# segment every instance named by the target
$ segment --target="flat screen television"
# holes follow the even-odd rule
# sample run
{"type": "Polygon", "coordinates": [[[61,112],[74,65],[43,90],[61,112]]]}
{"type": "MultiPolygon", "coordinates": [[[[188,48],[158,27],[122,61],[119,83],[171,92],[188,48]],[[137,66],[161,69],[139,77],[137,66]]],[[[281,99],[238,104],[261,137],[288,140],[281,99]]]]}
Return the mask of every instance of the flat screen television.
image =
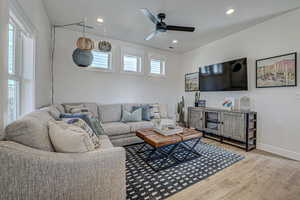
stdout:
{"type": "Polygon", "coordinates": [[[199,90],[202,91],[239,91],[248,90],[247,71],[247,58],[241,58],[243,59],[234,60],[222,63],[201,67],[199,69],[199,90]]]}

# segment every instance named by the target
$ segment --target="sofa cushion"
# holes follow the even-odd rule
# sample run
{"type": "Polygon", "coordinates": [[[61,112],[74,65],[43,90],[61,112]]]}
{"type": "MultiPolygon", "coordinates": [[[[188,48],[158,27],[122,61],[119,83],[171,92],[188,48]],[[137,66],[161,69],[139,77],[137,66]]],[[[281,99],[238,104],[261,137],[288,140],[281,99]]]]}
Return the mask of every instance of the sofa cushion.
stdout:
{"type": "Polygon", "coordinates": [[[19,120],[16,121],[7,126],[5,130],[6,135],[5,136],[6,140],[12,141],[34,148],[41,150],[50,151],[54,151],[54,150],[49,137],[48,126],[48,121],[53,119],[47,111],[36,111],[29,114],[19,120]]]}
{"type": "Polygon", "coordinates": [[[60,120],[60,117],[61,113],[59,109],[54,105],[53,105],[49,107],[48,106],[48,111],[51,116],[56,120],[60,120]]]}
{"type": "Polygon", "coordinates": [[[154,119],[160,119],[161,118],[160,113],[160,105],[156,103],[157,104],[150,104],[151,108],[151,117],[154,119]]]}
{"type": "Polygon", "coordinates": [[[167,104],[160,104],[159,109],[160,113],[160,117],[163,118],[168,118],[168,108],[167,104]]]}
{"type": "Polygon", "coordinates": [[[127,112],[132,112],[134,109],[134,107],[138,107],[142,105],[140,104],[123,104],[122,106],[122,110],[129,111],[127,112]]]}
{"type": "Polygon", "coordinates": [[[121,121],[122,109],[122,105],[120,104],[109,104],[105,105],[99,105],[100,120],[104,123],[111,122],[119,122],[121,121]]]}
{"type": "MultiPolygon", "coordinates": [[[[71,124],[68,124],[63,121],[49,121],[49,133],[51,140],[56,152],[67,153],[81,153],[95,150],[97,147],[93,142],[91,135],[81,128],[79,126],[71,124]]],[[[83,120],[80,122],[84,122],[83,120]]]]}
{"type": "Polygon", "coordinates": [[[130,132],[130,126],[124,123],[120,122],[111,122],[107,123],[103,123],[103,125],[102,126],[105,132],[105,134],[110,136],[113,135],[118,135],[128,133],[130,132]]]}
{"type": "Polygon", "coordinates": [[[100,137],[99,135],[100,142],[100,146],[97,150],[99,149],[100,150],[111,148],[113,148],[113,146],[108,136],[106,135],[101,135],[100,137]]]}
{"type": "Polygon", "coordinates": [[[73,107],[78,107],[79,109],[82,108],[87,108],[88,110],[88,112],[92,113],[93,116],[97,118],[99,118],[98,105],[95,103],[63,103],[65,104],[61,104],[64,106],[65,110],[66,113],[70,113],[70,109],[71,107],[75,108],[73,107]]]}
{"type": "Polygon", "coordinates": [[[138,130],[142,129],[153,128],[154,126],[152,122],[146,121],[143,121],[139,122],[129,122],[125,124],[129,125],[131,133],[132,132],[136,132],[138,130]]]}

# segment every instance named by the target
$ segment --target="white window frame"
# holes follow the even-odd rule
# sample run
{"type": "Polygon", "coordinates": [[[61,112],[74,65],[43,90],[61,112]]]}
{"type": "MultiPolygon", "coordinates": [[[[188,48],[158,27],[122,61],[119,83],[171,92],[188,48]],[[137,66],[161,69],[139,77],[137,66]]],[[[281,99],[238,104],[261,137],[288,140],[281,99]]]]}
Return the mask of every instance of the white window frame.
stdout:
{"type": "MultiPolygon", "coordinates": [[[[82,69],[84,69],[93,71],[104,72],[112,72],[114,71],[113,64],[113,51],[109,52],[102,52],[105,53],[109,54],[109,65],[107,69],[106,68],[102,68],[93,66],[92,65],[85,68],[82,69]]],[[[99,50],[91,50],[94,51],[100,52],[99,50]]]]}
{"type": "Polygon", "coordinates": [[[163,56],[155,54],[150,53],[148,56],[148,76],[157,77],[163,78],[166,77],[166,70],[167,60],[165,56],[163,56]],[[154,73],[151,73],[151,61],[153,60],[159,60],[161,64],[160,68],[161,68],[162,73],[158,74],[154,73]]]}
{"type": "MultiPolygon", "coordinates": [[[[10,0],[9,3],[9,24],[13,25],[15,29],[15,46],[14,53],[15,61],[14,66],[15,64],[15,70],[13,74],[8,72],[8,62],[6,68],[6,82],[5,96],[7,100],[8,98],[8,80],[13,80],[18,82],[17,99],[17,104],[18,104],[16,109],[17,119],[23,114],[22,111],[24,111],[23,103],[21,98],[23,93],[22,92],[23,82],[26,80],[23,75],[24,60],[23,49],[24,46],[22,37],[24,36],[32,39],[32,56],[33,54],[32,61],[32,79],[30,80],[32,85],[32,99],[30,110],[34,110],[36,107],[36,98],[35,75],[36,53],[36,30],[16,0],[10,0]]],[[[5,125],[12,122],[8,120],[8,111],[6,108],[5,112],[5,125]]],[[[8,109],[8,99],[5,103],[8,109]]]]}
{"type": "Polygon", "coordinates": [[[145,56],[144,51],[140,49],[129,47],[124,47],[122,48],[121,49],[121,67],[120,72],[126,74],[138,75],[142,75],[144,74],[144,70],[145,56]],[[139,58],[138,59],[138,67],[137,65],[138,71],[126,71],[124,68],[124,57],[126,56],[130,56],[139,58]]]}

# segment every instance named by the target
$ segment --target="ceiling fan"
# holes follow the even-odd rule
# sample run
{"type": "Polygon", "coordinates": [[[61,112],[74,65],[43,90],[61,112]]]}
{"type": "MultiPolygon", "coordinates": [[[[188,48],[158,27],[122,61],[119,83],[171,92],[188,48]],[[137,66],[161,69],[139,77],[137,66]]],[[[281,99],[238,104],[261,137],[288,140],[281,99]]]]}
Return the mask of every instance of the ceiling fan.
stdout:
{"type": "Polygon", "coordinates": [[[195,31],[195,27],[188,27],[178,26],[168,25],[162,21],[166,18],[166,14],[164,13],[159,13],[156,18],[148,9],[144,8],[145,9],[141,9],[141,12],[153,22],[156,26],[156,30],[144,39],[146,40],[150,40],[154,37],[160,33],[165,32],[169,31],[167,30],[174,31],[180,31],[189,32],[193,32],[195,31]]]}

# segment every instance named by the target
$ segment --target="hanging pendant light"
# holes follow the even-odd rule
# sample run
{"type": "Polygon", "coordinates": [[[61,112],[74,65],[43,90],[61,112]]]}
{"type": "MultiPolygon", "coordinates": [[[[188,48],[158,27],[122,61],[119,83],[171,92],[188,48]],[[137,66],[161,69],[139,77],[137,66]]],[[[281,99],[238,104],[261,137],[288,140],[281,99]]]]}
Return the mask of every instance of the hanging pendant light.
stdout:
{"type": "MultiPolygon", "coordinates": [[[[112,48],[112,46],[110,42],[104,40],[100,40],[102,41],[99,41],[98,46],[99,51],[106,52],[110,52],[112,48]]],[[[106,31],[105,26],[103,30],[104,34],[103,34],[105,38],[106,34],[106,31]]]]}
{"type": "Polygon", "coordinates": [[[84,37],[80,37],[77,41],[76,43],[77,47],[78,48],[82,50],[90,50],[94,49],[94,42],[89,38],[84,37]]]}
{"type": "Polygon", "coordinates": [[[110,52],[112,48],[111,43],[107,41],[100,41],[98,45],[98,49],[103,52],[110,52]]]}
{"type": "Polygon", "coordinates": [[[83,25],[83,37],[80,37],[77,41],[76,43],[77,49],[75,49],[72,55],[73,60],[76,65],[80,67],[87,67],[91,65],[93,61],[94,58],[92,53],[91,51],[94,47],[94,43],[90,38],[86,38],[85,36],[86,28],[86,20],[84,20],[83,25]]]}

